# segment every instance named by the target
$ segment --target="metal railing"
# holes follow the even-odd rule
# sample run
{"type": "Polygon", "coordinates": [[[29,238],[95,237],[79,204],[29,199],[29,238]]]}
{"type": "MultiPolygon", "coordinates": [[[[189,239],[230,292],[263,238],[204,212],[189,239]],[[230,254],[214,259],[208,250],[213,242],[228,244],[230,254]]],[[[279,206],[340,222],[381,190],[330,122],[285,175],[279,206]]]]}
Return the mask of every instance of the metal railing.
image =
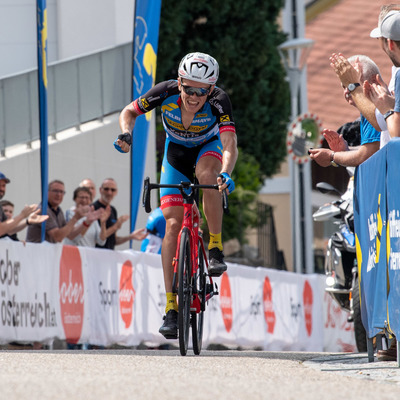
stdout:
{"type": "Polygon", "coordinates": [[[260,257],[263,261],[263,266],[266,267],[286,270],[286,266],[283,254],[283,252],[278,249],[275,225],[274,220],[273,209],[271,205],[259,202],[257,204],[257,210],[260,221],[266,221],[258,226],[258,245],[260,257]]]}
{"type": "MultiPolygon", "coordinates": [[[[48,125],[49,135],[70,128],[77,127],[81,124],[121,110],[130,100],[131,94],[132,42],[122,45],[60,62],[49,64],[48,69],[48,125]]],[[[4,156],[6,147],[18,144],[28,144],[40,138],[38,108],[38,95],[37,68],[21,74],[0,79],[0,152],[4,156]]]]}

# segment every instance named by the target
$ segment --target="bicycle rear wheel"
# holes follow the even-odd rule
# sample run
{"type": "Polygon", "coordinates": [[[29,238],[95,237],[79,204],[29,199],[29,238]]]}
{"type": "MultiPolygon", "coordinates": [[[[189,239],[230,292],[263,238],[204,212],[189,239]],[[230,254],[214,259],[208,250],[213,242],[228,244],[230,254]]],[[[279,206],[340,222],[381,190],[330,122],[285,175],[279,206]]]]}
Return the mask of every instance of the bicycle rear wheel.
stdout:
{"type": "Polygon", "coordinates": [[[180,353],[184,356],[187,352],[188,346],[190,322],[190,310],[192,290],[191,285],[191,270],[192,272],[191,259],[190,234],[188,229],[184,228],[181,235],[179,251],[178,272],[178,318],[179,340],[180,353]]]}
{"type": "Polygon", "coordinates": [[[193,350],[195,355],[199,355],[201,351],[202,345],[203,328],[204,316],[204,309],[203,305],[205,301],[206,290],[205,289],[205,275],[204,271],[205,267],[204,255],[199,240],[198,249],[199,253],[198,264],[198,268],[193,278],[193,292],[199,296],[200,302],[200,312],[192,311],[191,314],[192,336],[193,344],[193,350]]]}

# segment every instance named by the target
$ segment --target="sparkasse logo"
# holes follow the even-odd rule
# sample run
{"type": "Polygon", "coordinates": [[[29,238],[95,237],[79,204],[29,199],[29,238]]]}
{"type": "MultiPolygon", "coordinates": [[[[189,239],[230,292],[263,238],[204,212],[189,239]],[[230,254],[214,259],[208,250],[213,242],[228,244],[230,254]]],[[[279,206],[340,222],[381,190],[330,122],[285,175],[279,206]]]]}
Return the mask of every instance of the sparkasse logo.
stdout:
{"type": "Polygon", "coordinates": [[[60,271],[59,290],[61,314],[62,323],[67,341],[71,343],[78,343],[82,332],[84,313],[84,287],[82,271],[82,264],[79,249],[73,246],[63,246],[60,264],[60,271]]]}
{"type": "Polygon", "coordinates": [[[304,314],[306,330],[309,337],[312,333],[312,319],[313,297],[313,293],[312,288],[308,281],[306,280],[304,284],[303,293],[304,314]]]}
{"type": "Polygon", "coordinates": [[[225,272],[222,276],[221,280],[220,299],[220,303],[223,320],[227,333],[231,331],[233,319],[232,300],[230,284],[228,274],[225,272]]]}
{"type": "Polygon", "coordinates": [[[270,281],[268,277],[265,277],[263,289],[263,301],[264,315],[265,321],[267,325],[267,332],[273,334],[275,325],[276,319],[275,313],[273,308],[272,293],[272,289],[270,281]]]}
{"type": "Polygon", "coordinates": [[[132,263],[128,260],[122,265],[120,279],[119,299],[120,307],[120,311],[121,317],[125,324],[125,328],[129,328],[132,321],[133,313],[133,305],[135,296],[135,292],[132,281],[133,271],[132,263]]]}

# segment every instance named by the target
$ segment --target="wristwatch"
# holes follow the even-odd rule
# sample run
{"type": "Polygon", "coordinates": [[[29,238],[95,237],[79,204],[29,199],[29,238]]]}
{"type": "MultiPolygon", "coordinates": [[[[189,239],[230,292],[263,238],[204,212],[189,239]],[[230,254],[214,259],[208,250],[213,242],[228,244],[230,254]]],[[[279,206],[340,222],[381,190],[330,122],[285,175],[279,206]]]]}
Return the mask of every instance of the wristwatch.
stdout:
{"type": "Polygon", "coordinates": [[[352,83],[348,85],[347,88],[350,92],[354,91],[357,87],[361,86],[360,83],[352,83]]]}
{"type": "Polygon", "coordinates": [[[334,167],[338,167],[339,165],[334,161],[334,157],[335,153],[333,150],[331,153],[330,160],[330,164],[334,167]]]}
{"type": "Polygon", "coordinates": [[[386,121],[388,117],[394,114],[394,111],[392,110],[390,110],[384,114],[383,115],[383,116],[385,120],[386,121]]]}

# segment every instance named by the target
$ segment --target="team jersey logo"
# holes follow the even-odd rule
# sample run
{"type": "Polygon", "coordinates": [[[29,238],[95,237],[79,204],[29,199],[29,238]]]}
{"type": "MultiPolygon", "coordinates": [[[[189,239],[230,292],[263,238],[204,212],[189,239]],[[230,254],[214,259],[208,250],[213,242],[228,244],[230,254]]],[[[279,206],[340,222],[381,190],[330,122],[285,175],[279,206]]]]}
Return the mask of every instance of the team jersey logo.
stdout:
{"type": "Polygon", "coordinates": [[[144,98],[142,98],[141,101],[142,106],[146,109],[148,106],[149,108],[149,104],[148,101],[144,98]]]}
{"type": "Polygon", "coordinates": [[[161,108],[162,113],[165,113],[165,111],[174,111],[172,110],[176,109],[180,107],[178,105],[173,103],[168,103],[170,104],[165,105],[164,104],[161,108]]]}
{"type": "Polygon", "coordinates": [[[230,120],[229,115],[224,115],[220,117],[220,122],[229,122],[230,120]]]}

